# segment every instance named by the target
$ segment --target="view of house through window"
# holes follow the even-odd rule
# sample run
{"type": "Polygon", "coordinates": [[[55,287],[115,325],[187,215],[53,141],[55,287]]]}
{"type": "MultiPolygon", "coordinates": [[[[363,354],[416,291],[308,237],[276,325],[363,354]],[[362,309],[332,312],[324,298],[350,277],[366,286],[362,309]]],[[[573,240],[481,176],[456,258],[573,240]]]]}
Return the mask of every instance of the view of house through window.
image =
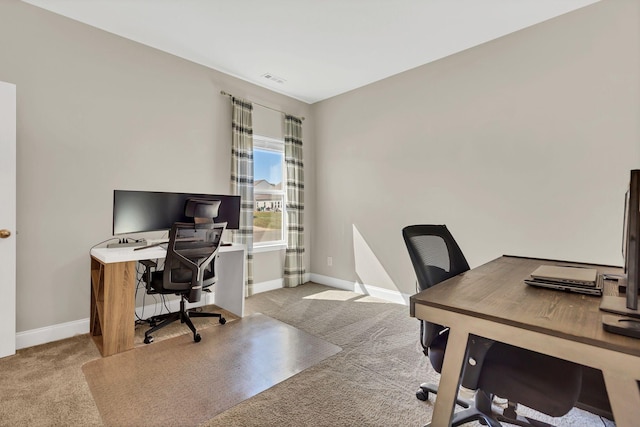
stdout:
{"type": "Polygon", "coordinates": [[[284,145],[282,141],[254,135],[254,218],[253,229],[254,245],[258,246],[284,242],[284,201],[285,193],[283,173],[284,169],[284,145]]]}

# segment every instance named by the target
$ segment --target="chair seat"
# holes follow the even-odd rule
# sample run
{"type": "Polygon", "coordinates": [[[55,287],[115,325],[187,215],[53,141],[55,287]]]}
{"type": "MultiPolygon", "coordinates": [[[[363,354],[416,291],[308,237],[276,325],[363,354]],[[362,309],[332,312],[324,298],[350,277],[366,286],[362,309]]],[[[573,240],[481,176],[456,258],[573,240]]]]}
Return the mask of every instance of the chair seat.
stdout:
{"type": "MultiPolygon", "coordinates": [[[[545,414],[556,417],[564,415],[571,410],[580,393],[581,387],[582,367],[574,363],[558,359],[535,352],[495,341],[485,358],[481,373],[478,381],[478,388],[499,396],[509,396],[511,400],[532,408],[546,408],[545,414]],[[557,383],[557,378],[566,378],[564,382],[557,383]],[[548,388],[549,383],[556,383],[554,387],[548,388]]],[[[429,347],[429,359],[436,372],[441,372],[449,333],[447,332],[441,334],[434,339],[429,347]]]]}
{"type": "Polygon", "coordinates": [[[170,294],[179,293],[187,291],[191,288],[191,272],[189,271],[182,270],[172,276],[174,281],[172,289],[165,288],[163,280],[163,271],[156,271],[152,272],[150,287],[155,293],[166,294],[170,294]],[[176,283],[183,280],[185,282],[183,287],[176,283]],[[185,277],[180,278],[181,275],[185,277]]]}
{"type": "MultiPolygon", "coordinates": [[[[172,275],[174,283],[171,289],[165,288],[163,280],[164,271],[152,271],[150,287],[155,293],[166,294],[176,294],[188,291],[191,287],[191,272],[183,269],[177,269],[172,275]],[[184,282],[184,286],[181,286],[179,282],[184,282]]],[[[204,275],[203,282],[203,288],[208,288],[214,284],[215,284],[216,278],[212,270],[207,270],[204,275]]]]}
{"type": "Polygon", "coordinates": [[[496,342],[487,353],[478,382],[478,388],[502,397],[506,397],[525,406],[536,409],[550,416],[557,417],[565,415],[572,409],[580,393],[582,373],[580,365],[528,350],[502,343],[496,342]],[[564,380],[558,382],[559,377],[564,380]],[[553,387],[548,386],[553,383],[553,387]]]}

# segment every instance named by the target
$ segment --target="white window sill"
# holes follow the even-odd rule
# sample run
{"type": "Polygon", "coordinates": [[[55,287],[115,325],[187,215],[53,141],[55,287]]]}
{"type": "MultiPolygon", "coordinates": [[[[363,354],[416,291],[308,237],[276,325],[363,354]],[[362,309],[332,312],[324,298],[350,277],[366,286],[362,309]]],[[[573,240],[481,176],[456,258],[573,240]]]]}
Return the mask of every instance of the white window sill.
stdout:
{"type": "Polygon", "coordinates": [[[253,254],[258,253],[275,251],[284,250],[286,249],[287,245],[286,243],[275,243],[273,244],[268,244],[256,246],[253,247],[253,254]]]}

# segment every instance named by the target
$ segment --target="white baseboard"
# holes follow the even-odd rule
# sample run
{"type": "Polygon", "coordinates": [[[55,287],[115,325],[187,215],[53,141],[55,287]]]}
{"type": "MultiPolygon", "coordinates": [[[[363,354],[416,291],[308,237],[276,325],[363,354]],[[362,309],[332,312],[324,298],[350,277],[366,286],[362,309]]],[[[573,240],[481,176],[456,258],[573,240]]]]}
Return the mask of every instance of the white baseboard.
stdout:
{"type": "MultiPolygon", "coordinates": [[[[305,281],[310,281],[335,288],[372,296],[383,300],[408,306],[410,295],[401,293],[399,291],[395,291],[369,285],[358,283],[312,273],[305,274],[305,281]]],[[[282,288],[283,286],[283,278],[264,282],[254,283],[253,288],[254,294],[282,288]]]]}
{"type": "MultiPolygon", "coordinates": [[[[89,333],[90,327],[90,318],[77,320],[16,333],[16,349],[20,349],[68,338],[78,335],[89,333]]],[[[147,318],[151,316],[168,312],[162,301],[154,304],[148,304],[143,307],[136,307],[135,311],[138,317],[143,318],[147,318]]],[[[191,308],[214,303],[214,293],[206,293],[200,302],[186,305],[187,308],[191,308]]],[[[179,310],[180,299],[166,300],[166,305],[171,312],[179,310]]]]}
{"type": "MultiPolygon", "coordinates": [[[[253,284],[253,294],[256,294],[273,290],[283,288],[284,286],[284,279],[280,278],[281,279],[276,279],[268,281],[256,283],[253,284]]],[[[304,282],[307,282],[311,280],[310,278],[311,274],[307,272],[304,276],[304,282]]]]}
{"type": "Polygon", "coordinates": [[[375,297],[383,300],[408,306],[410,295],[395,291],[356,282],[353,282],[312,273],[310,276],[310,281],[339,289],[350,291],[375,297]]]}
{"type": "Polygon", "coordinates": [[[16,349],[20,349],[68,338],[72,337],[76,335],[85,334],[89,332],[89,319],[83,319],[49,326],[16,333],[16,349]]]}
{"type": "MultiPolygon", "coordinates": [[[[90,319],[86,318],[16,333],[16,350],[68,338],[81,334],[89,333],[89,327],[90,319]]],[[[353,282],[312,273],[307,273],[304,281],[310,281],[335,288],[372,296],[391,302],[405,305],[409,305],[409,295],[398,292],[369,285],[353,282]]],[[[143,307],[136,307],[136,314],[140,317],[147,318],[156,314],[164,313],[167,311],[162,301],[154,304],[148,304],[143,307]]],[[[282,278],[253,284],[254,294],[282,288],[284,283],[282,278]]],[[[187,308],[195,307],[214,303],[214,293],[206,293],[200,303],[187,304],[187,308]]],[[[165,302],[170,311],[177,311],[179,307],[179,299],[173,299],[165,302]]]]}
{"type": "Polygon", "coordinates": [[[409,299],[411,295],[402,293],[398,291],[389,290],[384,288],[377,287],[365,284],[364,287],[366,291],[365,293],[371,296],[391,302],[407,306],[409,305],[409,299]]]}
{"type": "Polygon", "coordinates": [[[283,288],[283,279],[274,279],[276,280],[265,281],[267,282],[253,283],[253,294],[256,294],[273,290],[283,288]]]}
{"type": "Polygon", "coordinates": [[[312,273],[310,275],[310,281],[335,288],[350,291],[352,292],[365,293],[355,289],[357,283],[318,274],[312,273]]]}

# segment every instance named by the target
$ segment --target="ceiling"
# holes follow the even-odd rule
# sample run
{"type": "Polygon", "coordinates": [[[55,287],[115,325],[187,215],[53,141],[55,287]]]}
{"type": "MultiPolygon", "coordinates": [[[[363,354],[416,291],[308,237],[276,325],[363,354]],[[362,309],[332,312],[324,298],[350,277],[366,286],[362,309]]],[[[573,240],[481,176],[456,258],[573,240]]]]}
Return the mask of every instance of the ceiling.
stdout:
{"type": "Polygon", "coordinates": [[[593,3],[598,0],[22,0],[39,7],[172,54],[311,104],[436,60],[593,3]],[[264,78],[265,74],[274,76],[276,80],[264,78]]]}

